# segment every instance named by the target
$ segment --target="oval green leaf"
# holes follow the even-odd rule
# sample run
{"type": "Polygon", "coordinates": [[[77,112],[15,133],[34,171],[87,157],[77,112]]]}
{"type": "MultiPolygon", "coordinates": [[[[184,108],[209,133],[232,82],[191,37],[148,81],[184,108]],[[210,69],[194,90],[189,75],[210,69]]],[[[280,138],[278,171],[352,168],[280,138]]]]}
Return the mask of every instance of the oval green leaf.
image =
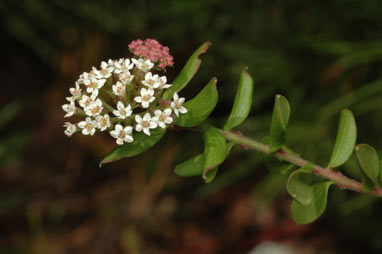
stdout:
{"type": "Polygon", "coordinates": [[[232,110],[224,126],[223,130],[229,131],[233,128],[241,124],[247,117],[250,112],[252,103],[253,91],[253,80],[251,76],[247,72],[247,67],[242,70],[241,75],[232,110]]]}
{"type": "Polygon", "coordinates": [[[356,138],[357,132],[355,120],[353,115],[351,111],[347,109],[343,109],[341,113],[339,123],[337,135],[334,147],[328,167],[329,168],[333,168],[337,167],[341,165],[349,159],[353,151],[356,142],[356,138]]]}
{"type": "Polygon", "coordinates": [[[284,96],[280,95],[275,95],[275,101],[273,111],[271,124],[269,136],[269,140],[270,152],[275,152],[281,148],[284,144],[286,140],[286,129],[289,121],[290,113],[290,108],[288,100],[284,96]]]}
{"type": "Polygon", "coordinates": [[[181,91],[189,82],[199,69],[201,62],[200,58],[199,58],[201,54],[205,53],[211,44],[210,42],[206,42],[200,46],[191,56],[188,60],[186,64],[178,75],[173,82],[172,86],[164,92],[162,97],[164,101],[165,100],[171,99],[174,93],[177,92],[181,91]]]}
{"type": "Polygon", "coordinates": [[[376,186],[380,185],[379,184],[379,179],[378,179],[380,172],[380,161],[379,161],[377,153],[374,148],[369,145],[365,144],[360,144],[355,147],[355,150],[358,161],[362,171],[374,184],[376,186]]]}
{"type": "Polygon", "coordinates": [[[332,182],[325,181],[327,182],[323,182],[317,183],[311,186],[313,194],[312,199],[310,203],[306,205],[304,205],[294,200],[291,205],[291,212],[292,216],[296,223],[301,224],[307,224],[312,222],[322,215],[322,214],[326,208],[327,200],[328,190],[332,182]]]}
{"type": "Polygon", "coordinates": [[[298,202],[303,205],[307,205],[312,201],[313,193],[312,189],[309,185],[305,179],[306,174],[311,174],[313,170],[312,164],[308,164],[303,167],[302,168],[291,173],[288,179],[287,186],[287,190],[290,195],[298,202]]]}
{"type": "Polygon", "coordinates": [[[186,127],[190,127],[198,125],[204,121],[214,109],[217,103],[218,99],[218,95],[216,87],[217,78],[212,78],[208,84],[192,99],[182,105],[187,109],[187,114],[182,114],[176,119],[175,124],[179,126],[186,127]]]}
{"type": "Polygon", "coordinates": [[[200,154],[192,158],[177,165],[174,170],[177,175],[184,177],[197,176],[202,174],[203,172],[204,162],[204,158],[203,154],[200,154]]]}
{"type": "Polygon", "coordinates": [[[134,141],[131,143],[126,143],[122,145],[118,146],[103,159],[100,164],[100,168],[104,164],[119,160],[125,158],[132,157],[141,153],[145,151],[157,143],[163,136],[167,129],[157,128],[151,131],[151,135],[149,136],[141,132],[134,135],[134,141]]]}
{"type": "MultiPolygon", "coordinates": [[[[208,179],[207,174],[210,170],[217,171],[216,167],[222,163],[225,160],[227,152],[226,147],[226,142],[224,137],[217,128],[211,126],[207,128],[204,134],[204,167],[202,176],[205,181],[208,179]]],[[[211,180],[212,180],[216,173],[215,171],[211,180]]]]}

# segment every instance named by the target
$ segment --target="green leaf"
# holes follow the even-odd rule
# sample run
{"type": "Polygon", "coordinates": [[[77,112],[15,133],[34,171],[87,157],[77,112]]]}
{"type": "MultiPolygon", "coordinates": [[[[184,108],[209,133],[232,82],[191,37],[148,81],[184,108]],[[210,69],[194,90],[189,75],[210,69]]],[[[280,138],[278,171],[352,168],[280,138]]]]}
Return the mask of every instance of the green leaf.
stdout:
{"type": "Polygon", "coordinates": [[[217,82],[216,78],[212,78],[208,84],[192,99],[182,105],[187,109],[187,114],[181,114],[176,120],[175,124],[184,127],[190,127],[198,125],[204,121],[214,109],[217,103],[218,99],[218,95],[216,87],[216,82],[217,82]]]}
{"type": "Polygon", "coordinates": [[[306,175],[312,173],[313,169],[311,162],[300,169],[295,171],[290,174],[287,184],[287,190],[290,195],[298,202],[303,205],[307,205],[312,201],[313,193],[312,189],[311,188],[307,182],[305,178],[306,175]]]}
{"type": "Polygon", "coordinates": [[[318,218],[323,213],[326,208],[327,200],[328,190],[332,182],[327,181],[323,182],[317,183],[311,186],[313,193],[312,199],[310,203],[306,205],[301,204],[294,199],[291,205],[291,213],[294,220],[299,224],[307,224],[312,222],[318,218]]]}
{"type": "Polygon", "coordinates": [[[175,173],[180,176],[184,177],[197,176],[202,174],[203,172],[204,162],[204,158],[203,154],[200,154],[190,159],[179,164],[175,167],[175,173]]]}
{"type": "Polygon", "coordinates": [[[355,150],[358,161],[361,168],[361,169],[368,178],[372,181],[375,186],[379,186],[379,179],[378,179],[380,172],[380,161],[379,161],[377,153],[374,148],[366,144],[360,144],[355,147],[355,150]]]}
{"type": "Polygon", "coordinates": [[[270,152],[275,152],[280,149],[283,144],[285,143],[286,139],[286,134],[285,134],[289,119],[290,113],[290,108],[289,103],[285,97],[281,95],[275,95],[275,101],[273,111],[271,124],[269,138],[270,152]]]}
{"type": "Polygon", "coordinates": [[[253,80],[251,76],[247,72],[247,67],[242,70],[242,71],[233,106],[232,110],[224,126],[224,130],[229,131],[233,128],[241,124],[247,117],[250,112],[252,103],[253,91],[253,80]]]}
{"type": "Polygon", "coordinates": [[[360,170],[361,179],[362,183],[362,188],[363,192],[368,192],[372,191],[375,187],[375,185],[371,179],[365,174],[363,170],[360,170]]]}
{"type": "Polygon", "coordinates": [[[277,158],[273,156],[267,155],[269,154],[262,153],[261,155],[266,166],[270,172],[278,174],[285,175],[289,173],[294,166],[294,165],[277,158]]]}
{"type": "MultiPolygon", "coordinates": [[[[270,172],[283,175],[289,174],[292,169],[295,166],[276,157],[264,153],[260,153],[266,166],[270,172]]],[[[269,136],[265,136],[262,140],[262,142],[269,145],[270,140],[269,136]]],[[[287,151],[291,153],[293,152],[291,151],[287,151]]]]}
{"type": "Polygon", "coordinates": [[[344,109],[341,113],[338,129],[337,135],[334,147],[328,167],[328,168],[332,168],[337,167],[341,165],[349,159],[354,149],[356,141],[356,137],[357,133],[356,124],[352,113],[349,109],[344,109]]]}
{"type": "Polygon", "coordinates": [[[171,99],[174,93],[177,92],[181,91],[189,82],[196,73],[200,67],[201,61],[199,57],[202,53],[205,53],[211,44],[210,42],[206,42],[200,46],[191,56],[182,70],[173,82],[172,86],[164,92],[162,97],[164,101],[165,100],[171,99]]]}
{"type": "Polygon", "coordinates": [[[228,157],[231,151],[235,144],[234,142],[228,142],[226,145],[226,157],[228,157]]]}
{"type": "Polygon", "coordinates": [[[204,162],[203,179],[206,181],[208,178],[207,172],[211,171],[211,170],[215,171],[214,168],[221,164],[225,160],[227,152],[226,147],[226,143],[225,139],[216,127],[209,126],[205,132],[204,137],[204,158],[205,158],[204,162]]]}
{"type": "MultiPolygon", "coordinates": [[[[196,176],[201,175],[203,174],[205,162],[203,153],[198,155],[190,159],[179,164],[175,167],[175,173],[180,176],[185,177],[196,176]]],[[[208,183],[212,181],[217,173],[218,167],[216,167],[206,172],[204,180],[207,184],[208,183]]],[[[230,142],[226,144],[225,158],[223,160],[228,156],[235,143],[231,142],[230,142]]]]}
{"type": "Polygon", "coordinates": [[[151,131],[151,135],[149,136],[141,132],[134,135],[134,141],[131,143],[126,143],[120,146],[118,146],[101,161],[100,167],[104,164],[119,160],[125,158],[132,157],[141,153],[145,151],[157,143],[163,136],[166,131],[166,129],[161,128],[157,128],[151,131]]]}
{"type": "Polygon", "coordinates": [[[214,168],[210,170],[205,174],[205,178],[202,179],[206,182],[204,183],[208,183],[212,182],[212,181],[215,177],[217,173],[218,169],[218,167],[214,167],[214,168]]]}

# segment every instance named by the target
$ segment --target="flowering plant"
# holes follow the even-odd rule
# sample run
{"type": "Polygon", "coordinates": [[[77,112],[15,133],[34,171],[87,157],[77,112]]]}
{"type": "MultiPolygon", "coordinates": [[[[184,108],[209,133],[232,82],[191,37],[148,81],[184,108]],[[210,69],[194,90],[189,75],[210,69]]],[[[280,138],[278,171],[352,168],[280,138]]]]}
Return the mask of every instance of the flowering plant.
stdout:
{"type": "Polygon", "coordinates": [[[327,167],[322,167],[302,158],[286,146],[286,130],[289,122],[290,112],[289,102],[284,96],[276,95],[269,134],[261,142],[244,136],[239,132],[231,131],[245,121],[251,109],[253,89],[253,80],[244,67],[241,74],[232,110],[222,129],[211,126],[201,125],[215,108],[218,100],[216,85],[217,79],[213,77],[202,90],[193,98],[185,103],[185,98],[180,98],[178,93],[186,86],[198,70],[201,63],[199,56],[207,50],[211,43],[206,42],[196,50],[172,84],[168,84],[166,76],[158,74],[164,71],[166,67],[173,65],[173,59],[168,49],[153,39],[133,41],[129,46],[135,57],[101,62],[100,69],[92,67],[92,71],[81,74],[74,87],[69,89],[71,96],[66,98],[68,103],[61,107],[66,113],[65,117],[77,116],[83,119],[75,124],[68,122],[64,124],[66,135],[70,136],[78,131],[85,135],[93,135],[97,132],[108,131],[119,145],[103,159],[100,165],[139,154],[156,144],[163,136],[167,128],[173,125],[181,127],[199,127],[194,129],[203,133],[205,151],[175,166],[175,173],[184,177],[201,176],[206,183],[211,182],[217,173],[219,165],[226,159],[235,144],[245,148],[263,152],[265,162],[273,172],[288,175],[287,190],[292,197],[291,214],[297,223],[309,223],[317,219],[325,210],[329,188],[333,183],[341,188],[382,197],[382,163],[373,147],[365,144],[356,145],[357,127],[351,110],[345,109],[341,112],[337,136],[332,154],[327,167]],[[358,159],[361,181],[353,180],[336,170],[349,159],[354,150],[358,159]]]}
{"type": "Polygon", "coordinates": [[[67,121],[64,125],[66,128],[65,133],[68,137],[76,132],[80,132],[84,135],[93,135],[97,132],[108,131],[116,140],[116,144],[132,143],[134,139],[134,131],[150,136],[153,129],[160,128],[164,129],[172,123],[174,118],[188,111],[182,105],[186,99],[180,98],[176,92],[173,93],[173,100],[162,100],[161,96],[164,90],[170,88],[172,84],[167,84],[167,78],[154,73],[154,71],[162,72],[167,66],[173,66],[172,58],[167,47],[164,47],[155,40],[149,39],[144,42],[140,40],[134,41],[130,44],[130,48],[138,58],[122,58],[118,60],[102,61],[99,69],[93,67],[91,71],[82,73],[75,83],[75,87],[69,89],[71,96],[66,98],[68,103],[61,106],[66,113],[65,117],[76,115],[86,118],[75,125],[67,121]]]}

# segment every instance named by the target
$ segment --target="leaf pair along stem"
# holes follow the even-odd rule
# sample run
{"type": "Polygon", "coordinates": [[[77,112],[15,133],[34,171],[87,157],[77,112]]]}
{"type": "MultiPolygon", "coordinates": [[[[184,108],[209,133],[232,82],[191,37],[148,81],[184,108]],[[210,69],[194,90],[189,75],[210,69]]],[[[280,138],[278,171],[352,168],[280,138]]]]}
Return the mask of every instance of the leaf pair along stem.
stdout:
{"type": "Polygon", "coordinates": [[[361,193],[366,193],[378,197],[382,197],[382,188],[376,188],[369,192],[365,192],[362,187],[362,183],[352,179],[348,177],[337,171],[333,171],[310,162],[294,154],[286,152],[285,150],[281,149],[271,154],[269,145],[263,143],[253,139],[247,137],[240,134],[222,130],[219,130],[226,140],[233,142],[238,145],[244,146],[249,149],[257,151],[273,156],[290,163],[300,167],[304,167],[309,163],[311,163],[313,169],[313,173],[329,180],[335,183],[339,188],[352,190],[361,193]]]}

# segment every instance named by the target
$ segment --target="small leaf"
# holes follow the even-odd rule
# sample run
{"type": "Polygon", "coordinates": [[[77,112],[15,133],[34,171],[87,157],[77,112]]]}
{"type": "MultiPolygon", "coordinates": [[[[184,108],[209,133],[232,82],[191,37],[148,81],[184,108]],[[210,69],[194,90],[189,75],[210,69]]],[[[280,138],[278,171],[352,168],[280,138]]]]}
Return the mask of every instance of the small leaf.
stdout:
{"type": "Polygon", "coordinates": [[[224,130],[229,131],[233,128],[241,124],[247,117],[250,112],[252,103],[253,91],[253,80],[251,76],[247,72],[247,67],[242,70],[242,71],[233,106],[232,110],[224,126],[224,130]]]}
{"type": "Polygon", "coordinates": [[[178,75],[173,82],[172,86],[164,92],[162,97],[164,101],[165,100],[171,99],[174,93],[177,92],[181,91],[189,82],[196,73],[200,67],[201,61],[199,57],[202,53],[205,53],[211,44],[210,42],[206,42],[200,46],[191,56],[188,60],[186,64],[178,75]]]}
{"type": "Polygon", "coordinates": [[[206,182],[204,183],[208,183],[212,182],[212,181],[215,177],[217,173],[218,169],[218,167],[216,167],[210,170],[206,173],[205,178],[203,176],[203,180],[206,182]]]}
{"type": "Polygon", "coordinates": [[[332,182],[325,181],[327,182],[323,182],[317,183],[311,186],[313,193],[312,199],[310,203],[306,205],[301,204],[294,199],[291,205],[291,213],[294,220],[299,224],[307,224],[312,222],[322,215],[322,214],[326,208],[327,200],[328,190],[332,182]]]}
{"type": "Polygon", "coordinates": [[[287,184],[287,190],[290,195],[298,202],[304,205],[308,205],[311,201],[313,196],[313,192],[311,188],[307,182],[305,178],[306,174],[308,174],[312,173],[313,169],[312,164],[308,164],[306,165],[300,169],[295,171],[290,174],[287,184]]]}
{"type": "Polygon", "coordinates": [[[262,153],[261,155],[266,166],[270,172],[283,175],[287,175],[291,170],[294,166],[294,165],[287,162],[281,160],[273,156],[267,155],[269,154],[262,153]]]}
{"type": "Polygon", "coordinates": [[[197,176],[203,174],[204,158],[203,154],[200,154],[190,159],[179,164],[175,167],[175,173],[180,176],[184,177],[197,176]]]}
{"type": "Polygon", "coordinates": [[[269,138],[270,152],[275,152],[280,149],[283,144],[285,143],[286,139],[286,134],[285,134],[289,119],[290,113],[290,108],[289,103],[285,97],[281,95],[275,95],[275,101],[273,111],[271,124],[269,138]]]}
{"type": "MultiPolygon", "coordinates": [[[[269,155],[265,153],[261,153],[261,155],[266,166],[270,172],[278,174],[285,175],[289,174],[292,169],[295,166],[276,157],[269,155]]],[[[269,144],[269,136],[265,136],[262,140],[263,143],[268,144],[269,144]]],[[[293,153],[292,151],[288,151],[288,152],[293,153]]]]}
{"type": "Polygon", "coordinates": [[[363,170],[360,170],[361,179],[362,183],[362,188],[363,192],[369,192],[371,191],[376,187],[372,180],[365,174],[363,170]]]}
{"type": "Polygon", "coordinates": [[[190,127],[198,125],[204,121],[214,109],[217,103],[218,99],[218,95],[216,87],[216,82],[218,81],[214,77],[203,89],[201,92],[192,99],[182,105],[187,109],[187,114],[181,114],[176,120],[175,124],[184,127],[190,127]]]}
{"type": "Polygon", "coordinates": [[[157,128],[151,131],[150,137],[143,133],[138,133],[134,135],[134,141],[131,143],[126,143],[122,145],[118,146],[103,159],[100,164],[100,168],[104,164],[119,160],[125,158],[132,157],[141,153],[145,151],[157,143],[163,136],[167,129],[157,128]]]}
{"type": "Polygon", "coordinates": [[[357,133],[355,120],[353,115],[351,111],[347,109],[343,109],[341,113],[338,129],[337,135],[334,147],[328,167],[329,168],[333,168],[337,167],[341,165],[349,159],[354,149],[356,141],[356,137],[357,133]]]}
{"type": "Polygon", "coordinates": [[[226,149],[226,143],[225,139],[216,127],[209,126],[205,132],[204,139],[204,158],[205,158],[204,162],[203,179],[207,180],[207,172],[213,169],[219,165],[225,160],[227,152],[226,149]]]}
{"type": "Polygon", "coordinates": [[[226,144],[226,157],[228,157],[231,151],[235,144],[234,142],[230,142],[226,144]]]}
{"type": "Polygon", "coordinates": [[[361,168],[361,169],[368,178],[373,182],[375,186],[379,186],[379,179],[378,179],[380,172],[380,161],[379,161],[377,153],[374,148],[366,144],[360,144],[355,147],[355,150],[358,161],[361,168]]]}

